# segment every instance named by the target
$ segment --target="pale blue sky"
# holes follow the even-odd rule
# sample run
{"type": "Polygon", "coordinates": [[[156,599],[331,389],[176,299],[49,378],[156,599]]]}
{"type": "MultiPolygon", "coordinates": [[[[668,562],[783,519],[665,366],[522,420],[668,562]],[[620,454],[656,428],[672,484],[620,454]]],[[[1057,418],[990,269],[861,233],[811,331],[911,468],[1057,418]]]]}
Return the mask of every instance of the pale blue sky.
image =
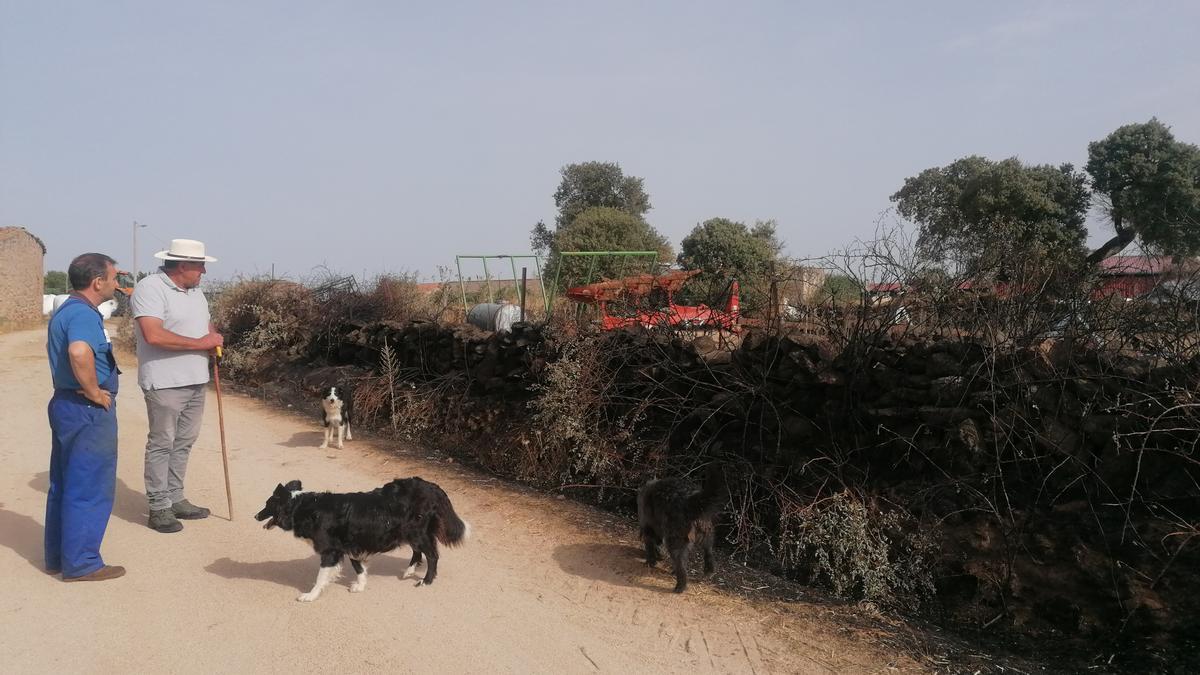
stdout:
{"type": "Polygon", "coordinates": [[[216,2],[0,0],[0,225],[23,225],[46,241],[46,269],[63,269],[75,253],[98,249],[130,264],[132,221],[144,222],[138,254],[143,270],[172,237],[202,238],[220,262],[209,267],[213,277],[270,272],[304,278],[320,265],[345,274],[415,271],[428,278],[459,253],[527,252],[530,226],[555,214],[552,196],[564,163],[615,160],[630,174],[643,177],[654,207],[647,219],[675,244],[704,218],[777,219],[791,256],[819,255],[871,234],[877,217],[906,176],[969,154],[1082,165],[1088,145],[1122,124],[1160,117],[1181,140],[1200,143],[1200,2],[890,2],[830,3],[774,2],[216,2]]]}

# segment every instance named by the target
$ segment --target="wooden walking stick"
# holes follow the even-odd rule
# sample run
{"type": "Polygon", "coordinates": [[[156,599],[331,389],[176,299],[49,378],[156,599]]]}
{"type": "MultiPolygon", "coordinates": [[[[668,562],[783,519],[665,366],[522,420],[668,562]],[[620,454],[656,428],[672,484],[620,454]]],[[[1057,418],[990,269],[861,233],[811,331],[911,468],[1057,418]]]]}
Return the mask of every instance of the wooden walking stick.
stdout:
{"type": "Polygon", "coordinates": [[[233,515],[232,497],[229,470],[228,458],[225,435],[221,389],[219,375],[219,362],[223,356],[222,347],[218,346],[215,352],[216,357],[213,363],[213,371],[217,402],[222,457],[227,498],[227,503],[229,520],[232,521],[233,515]]]}

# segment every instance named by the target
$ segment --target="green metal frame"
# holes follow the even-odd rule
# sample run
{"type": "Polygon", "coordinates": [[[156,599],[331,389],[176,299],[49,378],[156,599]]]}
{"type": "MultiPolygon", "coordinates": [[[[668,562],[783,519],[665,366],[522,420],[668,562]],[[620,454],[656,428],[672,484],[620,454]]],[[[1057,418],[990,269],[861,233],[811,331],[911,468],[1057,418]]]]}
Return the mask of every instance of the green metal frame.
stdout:
{"type": "Polygon", "coordinates": [[[559,253],[559,263],[556,270],[555,278],[550,294],[547,298],[547,308],[558,293],[563,265],[563,258],[574,257],[591,258],[585,283],[591,283],[597,261],[600,257],[622,257],[621,269],[618,278],[624,275],[625,267],[630,257],[637,258],[652,258],[650,262],[651,268],[658,262],[658,251],[564,251],[559,253]]]}
{"type": "Polygon", "coordinates": [[[491,277],[488,268],[488,260],[495,260],[508,259],[512,268],[514,286],[516,286],[519,300],[524,303],[524,298],[516,268],[516,260],[521,259],[534,259],[539,285],[542,291],[546,312],[549,313],[550,299],[546,294],[541,265],[542,257],[534,254],[493,254],[491,255],[456,255],[456,263],[464,312],[464,316],[469,312],[461,266],[461,260],[482,260],[485,281],[488,292],[489,302],[495,302],[494,292],[491,283],[491,277]]]}

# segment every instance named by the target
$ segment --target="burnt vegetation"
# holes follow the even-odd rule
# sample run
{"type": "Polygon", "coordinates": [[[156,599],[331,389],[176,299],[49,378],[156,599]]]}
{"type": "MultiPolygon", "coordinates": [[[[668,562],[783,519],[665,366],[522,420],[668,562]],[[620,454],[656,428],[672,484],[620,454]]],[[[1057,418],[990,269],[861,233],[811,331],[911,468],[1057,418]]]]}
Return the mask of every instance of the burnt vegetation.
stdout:
{"type": "MultiPolygon", "coordinates": [[[[728,555],[787,577],[972,632],[1032,637],[1080,653],[1162,664],[1194,656],[1197,551],[1200,354],[1197,349],[1200,277],[1187,263],[1172,266],[1148,296],[1132,301],[1104,295],[1095,272],[1037,268],[1010,270],[1004,284],[970,285],[949,275],[924,272],[884,240],[821,263],[867,289],[868,279],[895,278],[905,289],[888,300],[863,292],[848,300],[821,299],[792,312],[766,312],[742,335],[637,329],[601,332],[575,322],[568,308],[499,336],[456,323],[443,296],[418,293],[411,280],[384,279],[372,287],[316,298],[307,285],[267,280],[243,281],[221,292],[215,315],[228,337],[227,371],[242,384],[282,398],[339,380],[356,382],[358,415],[367,428],[433,444],[490,472],[632,515],[637,487],[650,478],[690,474],[715,461],[729,468],[730,506],[717,520],[718,544],[728,555]]],[[[771,298],[788,279],[775,277],[761,294],[771,298]]]]}

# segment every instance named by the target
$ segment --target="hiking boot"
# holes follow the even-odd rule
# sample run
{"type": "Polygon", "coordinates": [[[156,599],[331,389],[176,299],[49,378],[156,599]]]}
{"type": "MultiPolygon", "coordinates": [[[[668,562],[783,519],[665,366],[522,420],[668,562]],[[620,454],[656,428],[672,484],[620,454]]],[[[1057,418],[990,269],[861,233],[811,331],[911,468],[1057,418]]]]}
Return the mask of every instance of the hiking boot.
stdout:
{"type": "Polygon", "coordinates": [[[118,578],[124,575],[126,570],[121,566],[112,566],[106,565],[101,568],[83,576],[73,577],[64,577],[63,582],[92,581],[100,581],[118,578]]]}
{"type": "Polygon", "coordinates": [[[207,508],[195,506],[185,499],[171,505],[171,510],[176,518],[183,519],[202,519],[207,518],[210,514],[210,510],[207,508]]]}
{"type": "Polygon", "coordinates": [[[151,509],[149,519],[149,527],[159,532],[166,533],[170,533],[177,532],[183,529],[182,525],[177,519],[171,509],[151,509]]]}

